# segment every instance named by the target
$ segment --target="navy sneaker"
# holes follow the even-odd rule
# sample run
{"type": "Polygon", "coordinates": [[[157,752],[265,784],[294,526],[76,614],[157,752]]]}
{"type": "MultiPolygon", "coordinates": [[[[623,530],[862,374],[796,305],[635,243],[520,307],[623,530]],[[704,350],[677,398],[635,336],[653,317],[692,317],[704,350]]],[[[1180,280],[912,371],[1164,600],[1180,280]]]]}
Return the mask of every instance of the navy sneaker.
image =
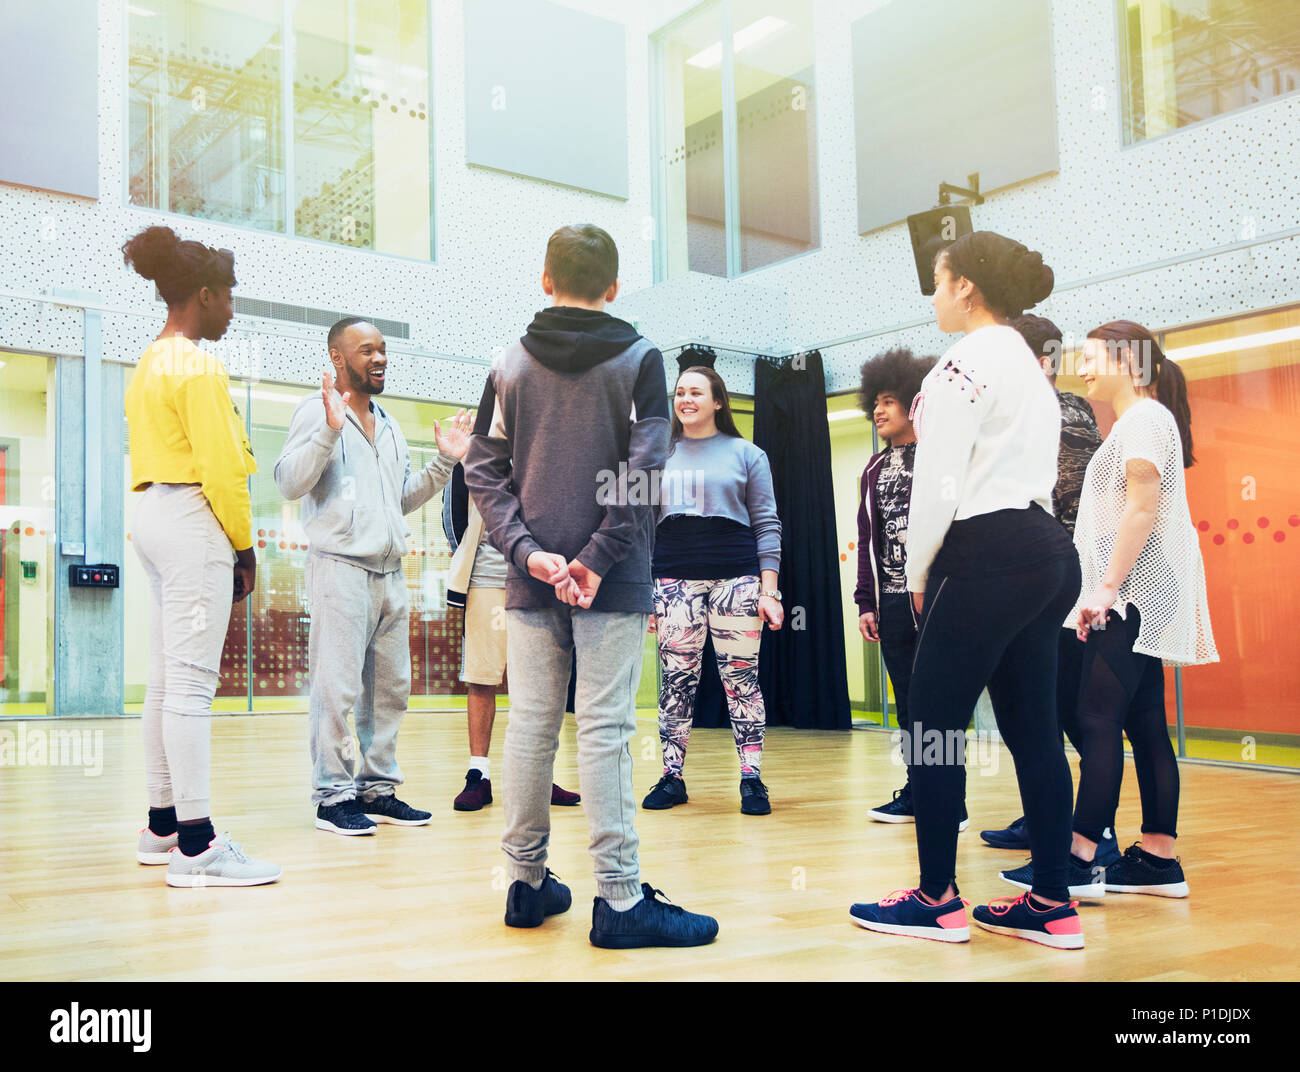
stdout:
{"type": "Polygon", "coordinates": [[[1126,893],[1145,894],[1173,898],[1187,898],[1190,891],[1178,859],[1169,860],[1162,865],[1152,862],[1160,858],[1152,857],[1141,850],[1139,844],[1134,844],[1124,854],[1120,861],[1107,867],[1105,873],[1105,888],[1108,893],[1126,893]]]}
{"type": "Polygon", "coordinates": [[[972,916],[977,925],[988,931],[1035,942],[1057,949],[1082,949],[1084,945],[1082,930],[1075,903],[1042,910],[1034,908],[1027,893],[1015,898],[1001,898],[973,909],[972,916]]]}
{"type": "Polygon", "coordinates": [[[768,815],[771,811],[767,788],[759,778],[741,778],[740,785],[741,810],[743,814],[754,815],[768,815]]]}
{"type": "MultiPolygon", "coordinates": [[[[1106,891],[1105,878],[1107,869],[1095,861],[1086,863],[1070,853],[1067,865],[1067,880],[1069,896],[1090,899],[1103,897],[1106,891]]],[[[1031,890],[1033,885],[1033,866],[1031,862],[1019,868],[999,872],[1001,878],[1012,885],[1025,890],[1031,890]]]]}
{"type": "Polygon", "coordinates": [[[875,904],[854,904],[850,910],[850,919],[859,926],[872,931],[953,943],[970,941],[970,933],[965,911],[967,902],[958,895],[939,905],[931,905],[922,899],[918,889],[895,891],[875,904]]]}
{"type": "Polygon", "coordinates": [[[525,881],[514,881],[508,889],[506,910],[504,919],[507,926],[519,928],[533,928],[539,926],[546,917],[567,911],[571,905],[571,893],[568,887],[559,882],[553,872],[547,869],[543,885],[536,891],[525,881]]]}
{"type": "Polygon", "coordinates": [[[685,947],[708,944],[714,940],[718,932],[718,922],[710,916],[688,912],[679,906],[658,899],[662,892],[642,883],[643,900],[625,912],[617,912],[602,898],[594,898],[592,927],[589,937],[591,944],[601,948],[620,949],[658,946],[685,947]]]}
{"type": "Polygon", "coordinates": [[[652,810],[664,810],[687,802],[688,798],[683,778],[665,774],[643,800],[642,805],[643,809],[652,810]]]}
{"type": "Polygon", "coordinates": [[[346,836],[373,835],[376,831],[376,824],[360,811],[359,804],[354,798],[329,805],[319,804],[315,824],[316,828],[346,836]]]}
{"type": "Polygon", "coordinates": [[[906,823],[915,822],[910,783],[905,784],[903,788],[894,792],[891,801],[878,807],[872,809],[867,813],[869,818],[875,821],[890,823],[906,823]]]}
{"type": "Polygon", "coordinates": [[[378,823],[382,823],[403,826],[418,826],[427,824],[432,819],[432,813],[416,809],[398,799],[394,794],[379,796],[371,800],[361,802],[360,809],[364,815],[378,823]]]}
{"type": "Polygon", "coordinates": [[[1007,828],[999,830],[983,830],[980,835],[985,842],[995,848],[1024,851],[1029,851],[1028,831],[1025,817],[1021,816],[1012,822],[1007,828]]]}

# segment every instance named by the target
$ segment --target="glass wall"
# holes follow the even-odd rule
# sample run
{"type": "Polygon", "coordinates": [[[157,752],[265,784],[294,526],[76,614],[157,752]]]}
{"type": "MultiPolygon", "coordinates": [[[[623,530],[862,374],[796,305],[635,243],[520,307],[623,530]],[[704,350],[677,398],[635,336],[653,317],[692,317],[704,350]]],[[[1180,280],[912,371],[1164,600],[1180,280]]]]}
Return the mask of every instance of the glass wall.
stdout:
{"type": "Polygon", "coordinates": [[[1300,5],[1293,0],[1119,0],[1124,82],[1124,138],[1128,145],[1258,102],[1295,92],[1300,86],[1300,5]]]}
{"type": "Polygon", "coordinates": [[[54,361],[44,357],[0,351],[0,716],[23,716],[53,714],[53,647],[56,546],[55,392],[54,361]]]}
{"type": "Polygon", "coordinates": [[[817,248],[820,242],[813,89],[813,48],[809,5],[791,0],[725,0],[703,7],[665,29],[655,40],[661,154],[656,171],[659,256],[656,268],[660,279],[691,271],[729,277],[817,248]]]}
{"type": "MultiPolygon", "coordinates": [[[[307,538],[299,520],[301,503],[284,501],[274,481],[274,466],[285,441],[294,407],[309,390],[290,386],[233,382],[232,399],[245,418],[259,471],[251,480],[253,527],[258,559],[257,587],[251,597],[233,608],[222,659],[222,674],[214,709],[230,711],[306,710],[309,689],[307,651],[309,608],[306,595],[307,538]]],[[[461,631],[459,612],[446,609],[446,578],[451,556],[441,523],[441,494],[406,519],[412,531],[411,552],[403,561],[410,603],[410,647],[412,659],[412,708],[441,706],[448,696],[466,691],[460,683],[461,631]]],[[[410,447],[412,468],[422,467],[434,456],[433,422],[455,413],[457,407],[385,396],[380,403],[402,430],[410,447]]],[[[123,584],[127,635],[143,637],[148,615],[147,591],[138,558],[131,552],[126,555],[123,584]]],[[[147,644],[126,644],[126,707],[138,712],[147,680],[147,644]]],[[[137,496],[127,489],[126,515],[129,541],[137,496]]],[[[128,457],[126,488],[131,486],[128,457]]]]}
{"type": "MultiPolygon", "coordinates": [[[[1188,376],[1196,465],[1186,471],[1188,499],[1200,537],[1212,625],[1221,662],[1181,671],[1187,755],[1300,767],[1300,663],[1297,659],[1293,624],[1300,616],[1300,401],[1300,307],[1165,334],[1164,346],[1188,376]]],[[[1173,715],[1174,681],[1169,673],[1170,719],[1173,715]]]]}
{"type": "Polygon", "coordinates": [[[129,199],[132,204],[417,259],[430,259],[432,218],[429,98],[429,24],[427,0],[315,0],[287,5],[291,25],[282,24],[283,7],[244,0],[144,0],[129,7],[129,199]]]}

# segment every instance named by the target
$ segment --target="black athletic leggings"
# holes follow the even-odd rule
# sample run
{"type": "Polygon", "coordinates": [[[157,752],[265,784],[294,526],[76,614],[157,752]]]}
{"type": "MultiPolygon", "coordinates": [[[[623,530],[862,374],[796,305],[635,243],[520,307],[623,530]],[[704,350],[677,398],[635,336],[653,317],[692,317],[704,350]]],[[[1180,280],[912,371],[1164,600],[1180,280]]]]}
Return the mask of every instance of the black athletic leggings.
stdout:
{"type": "Polygon", "coordinates": [[[1123,736],[1127,734],[1132,748],[1142,806],[1142,832],[1175,837],[1180,787],[1178,767],[1168,733],[1164,697],[1164,672],[1159,659],[1132,651],[1140,626],[1140,612],[1130,603],[1122,620],[1112,609],[1105,630],[1091,630],[1083,651],[1082,675],[1077,710],[1081,743],[1080,784],[1072,829],[1091,840],[1100,841],[1103,828],[1114,823],[1123,774],[1123,736]]]}
{"type": "MultiPolygon", "coordinates": [[[[988,686],[999,730],[1014,759],[1034,865],[1033,892],[1046,899],[1068,901],[1066,866],[1070,839],[1071,779],[1056,712],[1057,664],[1060,627],[1080,591],[1079,557],[1064,527],[1037,505],[1024,510],[1004,510],[953,523],[930,571],[918,636],[909,700],[912,738],[923,742],[965,731],[981,691],[988,686]]],[[[937,900],[954,879],[958,826],[963,799],[964,769],[948,749],[934,749],[927,757],[914,743],[909,755],[922,893],[937,900]]]]}

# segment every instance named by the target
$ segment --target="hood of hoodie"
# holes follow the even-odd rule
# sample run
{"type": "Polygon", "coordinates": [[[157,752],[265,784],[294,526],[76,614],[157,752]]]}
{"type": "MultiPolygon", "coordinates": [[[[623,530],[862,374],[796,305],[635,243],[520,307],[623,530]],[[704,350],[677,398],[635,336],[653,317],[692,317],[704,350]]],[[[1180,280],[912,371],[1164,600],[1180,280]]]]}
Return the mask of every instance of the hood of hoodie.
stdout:
{"type": "Polygon", "coordinates": [[[608,360],[631,346],[640,336],[632,325],[601,311],[557,306],[538,312],[520,341],[526,350],[541,363],[552,370],[564,372],[582,372],[608,360]]]}

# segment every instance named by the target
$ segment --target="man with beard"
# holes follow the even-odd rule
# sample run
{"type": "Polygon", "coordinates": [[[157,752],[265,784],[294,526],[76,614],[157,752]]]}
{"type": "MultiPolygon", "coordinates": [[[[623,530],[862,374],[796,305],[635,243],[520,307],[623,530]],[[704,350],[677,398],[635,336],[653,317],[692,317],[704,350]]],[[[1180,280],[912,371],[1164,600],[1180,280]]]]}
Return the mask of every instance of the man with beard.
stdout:
{"type": "Polygon", "coordinates": [[[445,430],[433,422],[438,454],[424,469],[412,474],[408,446],[395,420],[373,400],[384,391],[387,363],[385,341],[374,325],[354,316],[335,323],[327,339],[336,378],[324,373],[321,394],[303,399],[294,412],[285,446],[275,466],[276,485],[290,501],[305,497],[301,517],[310,549],[306,580],[311,620],[309,639],[310,729],[316,828],[343,835],[374,834],[377,822],[414,827],[428,822],[432,813],[411,808],[394,795],[403,778],[396,760],[396,738],[410,695],[409,606],[402,560],[410,533],[403,518],[440,492],[467,448],[471,419],[461,410],[445,430]],[[346,718],[352,710],[361,760],[354,776],[352,739],[346,718]]]}

